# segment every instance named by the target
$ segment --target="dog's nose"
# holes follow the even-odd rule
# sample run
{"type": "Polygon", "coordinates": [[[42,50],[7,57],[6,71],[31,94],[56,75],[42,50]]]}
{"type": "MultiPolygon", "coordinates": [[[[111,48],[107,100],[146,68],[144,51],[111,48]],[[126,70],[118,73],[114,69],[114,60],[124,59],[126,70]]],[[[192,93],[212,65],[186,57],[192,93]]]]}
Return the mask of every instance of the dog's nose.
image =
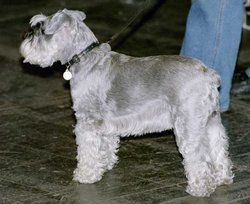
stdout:
{"type": "Polygon", "coordinates": [[[42,28],[43,26],[43,22],[39,22],[35,25],[30,27],[27,31],[23,33],[22,38],[24,39],[33,35],[37,32],[40,31],[43,33],[43,28],[42,28]]]}
{"type": "Polygon", "coordinates": [[[22,37],[23,40],[30,36],[34,34],[34,30],[31,28],[27,29],[29,30],[23,32],[22,37]]]}

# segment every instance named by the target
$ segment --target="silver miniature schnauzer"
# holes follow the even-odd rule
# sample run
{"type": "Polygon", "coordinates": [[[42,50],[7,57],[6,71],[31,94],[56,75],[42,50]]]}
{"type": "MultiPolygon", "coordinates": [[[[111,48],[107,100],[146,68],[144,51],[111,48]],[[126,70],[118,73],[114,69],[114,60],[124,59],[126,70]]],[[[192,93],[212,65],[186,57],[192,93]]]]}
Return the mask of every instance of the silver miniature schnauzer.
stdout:
{"type": "Polygon", "coordinates": [[[169,129],[173,129],[179,151],[183,157],[183,163],[188,185],[186,191],[193,196],[209,196],[218,185],[233,183],[232,163],[229,157],[228,148],[228,138],[221,121],[218,99],[219,76],[211,69],[197,60],[181,56],[163,56],[135,57],[129,56],[112,51],[108,43],[99,44],[97,39],[83,21],[87,17],[83,12],[64,9],[50,16],[36,15],[30,21],[32,32],[28,33],[21,45],[20,50],[25,62],[47,67],[58,61],[69,66],[63,77],[70,79],[73,107],[77,121],[74,132],[76,136],[77,150],[77,167],[74,172],[73,179],[81,183],[93,183],[99,181],[106,170],[111,170],[118,160],[117,155],[120,138],[132,135],[142,135],[146,133],[159,132],[169,129]]]}

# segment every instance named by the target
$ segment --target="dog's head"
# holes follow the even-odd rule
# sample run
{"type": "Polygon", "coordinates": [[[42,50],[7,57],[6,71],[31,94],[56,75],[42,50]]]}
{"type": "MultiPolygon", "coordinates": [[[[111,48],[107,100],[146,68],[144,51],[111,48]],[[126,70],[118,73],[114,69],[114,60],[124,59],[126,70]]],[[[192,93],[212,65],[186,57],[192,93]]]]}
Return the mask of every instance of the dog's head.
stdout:
{"type": "Polygon", "coordinates": [[[74,11],[65,9],[60,11],[50,16],[41,15],[43,14],[33,16],[30,21],[30,29],[25,36],[25,38],[20,47],[20,52],[24,58],[24,62],[28,62],[32,64],[36,64],[42,67],[47,67],[52,65],[56,61],[60,61],[63,65],[67,62],[76,54],[80,53],[85,48],[89,45],[97,40],[95,36],[85,24],[83,21],[86,17],[84,13],[80,11],[74,11]]]}

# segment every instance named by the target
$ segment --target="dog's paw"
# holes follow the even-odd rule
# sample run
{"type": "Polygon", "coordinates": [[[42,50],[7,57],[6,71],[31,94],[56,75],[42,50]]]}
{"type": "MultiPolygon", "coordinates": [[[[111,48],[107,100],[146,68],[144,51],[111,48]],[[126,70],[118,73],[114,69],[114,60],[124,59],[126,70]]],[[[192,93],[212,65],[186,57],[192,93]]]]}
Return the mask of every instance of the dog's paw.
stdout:
{"type": "Polygon", "coordinates": [[[228,185],[232,183],[233,183],[234,173],[233,175],[232,169],[232,165],[226,165],[220,164],[222,165],[216,165],[215,172],[215,179],[216,183],[218,186],[221,185],[228,185]]]}
{"type": "Polygon", "coordinates": [[[79,169],[81,168],[76,168],[73,175],[73,180],[78,182],[81,183],[86,183],[90,184],[100,181],[102,177],[102,174],[97,174],[93,171],[89,172],[85,170],[79,169]]]}
{"type": "Polygon", "coordinates": [[[233,183],[233,180],[234,176],[232,173],[228,175],[224,175],[220,177],[218,177],[216,178],[216,182],[218,186],[223,185],[228,185],[233,183]]]}
{"type": "Polygon", "coordinates": [[[207,176],[207,177],[196,179],[196,181],[191,183],[187,186],[186,192],[193,196],[200,197],[208,197],[215,191],[216,187],[216,183],[212,177],[207,176]]]}

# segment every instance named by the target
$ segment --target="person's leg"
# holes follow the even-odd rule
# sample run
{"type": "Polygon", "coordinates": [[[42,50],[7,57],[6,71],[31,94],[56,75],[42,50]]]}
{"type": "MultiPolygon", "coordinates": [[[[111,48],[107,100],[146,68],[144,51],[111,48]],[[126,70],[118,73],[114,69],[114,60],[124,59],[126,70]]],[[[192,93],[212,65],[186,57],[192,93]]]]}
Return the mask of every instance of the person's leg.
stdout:
{"type": "Polygon", "coordinates": [[[230,101],[230,91],[233,74],[235,67],[241,36],[241,31],[243,20],[243,3],[239,3],[242,1],[236,0],[193,0],[187,21],[186,31],[182,47],[180,54],[186,56],[194,57],[216,70],[221,77],[220,98],[220,106],[222,112],[228,110],[230,101]]]}
{"type": "Polygon", "coordinates": [[[248,77],[250,78],[250,67],[248,67],[245,72],[248,77]]]}

